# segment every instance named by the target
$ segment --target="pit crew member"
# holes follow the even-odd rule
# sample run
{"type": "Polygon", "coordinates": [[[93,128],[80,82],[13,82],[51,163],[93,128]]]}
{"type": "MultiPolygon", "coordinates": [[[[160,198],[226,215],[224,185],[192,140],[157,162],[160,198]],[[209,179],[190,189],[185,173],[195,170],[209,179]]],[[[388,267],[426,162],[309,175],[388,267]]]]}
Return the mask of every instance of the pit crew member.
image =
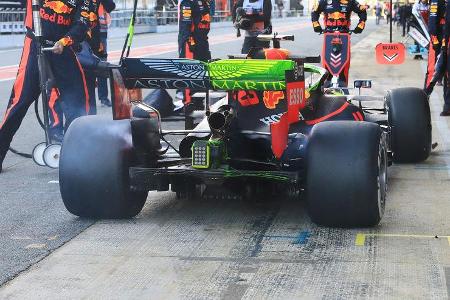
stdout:
{"type": "MultiPolygon", "coordinates": [[[[191,58],[207,62],[211,58],[211,55],[209,47],[208,34],[210,30],[211,14],[211,4],[210,0],[200,0],[196,1],[192,0],[182,0],[179,5],[179,15],[178,17],[179,23],[178,46],[179,58],[191,58]]],[[[177,91],[177,98],[182,99],[184,105],[191,104],[191,92],[187,89],[183,91],[177,91]]],[[[177,104],[176,103],[175,107],[183,107],[177,104]]]]}
{"type": "MultiPolygon", "coordinates": [[[[91,4],[89,18],[89,28],[86,40],[92,50],[94,55],[105,61],[107,57],[106,50],[106,46],[102,40],[101,33],[100,13],[104,19],[104,13],[109,13],[116,8],[113,0],[90,0],[91,4]]],[[[90,114],[96,114],[96,101],[95,90],[97,77],[93,70],[85,69],[86,79],[89,94],[90,104],[90,114]]],[[[110,107],[112,103],[107,99],[100,99],[102,104],[110,107]]],[[[100,96],[100,88],[99,90],[99,98],[100,96]]],[[[100,78],[98,78],[99,82],[100,78]]]]}
{"type": "MultiPolygon", "coordinates": [[[[359,4],[357,0],[320,0],[314,7],[311,13],[311,18],[314,31],[320,34],[324,32],[333,32],[338,31],[342,33],[346,33],[350,31],[351,21],[351,15],[353,11],[358,15],[359,19],[357,26],[353,29],[353,33],[359,34],[364,30],[367,17],[366,6],[359,4]],[[324,16],[324,21],[325,29],[323,29],[319,21],[320,16],[323,12],[324,16]]],[[[341,74],[339,81],[348,82],[348,75],[350,66],[349,62],[341,74]]]]}
{"type": "Polygon", "coordinates": [[[428,24],[428,29],[430,36],[430,40],[428,60],[428,64],[425,81],[425,91],[430,95],[436,83],[432,81],[435,71],[435,66],[437,62],[437,59],[441,51],[442,44],[445,27],[445,20],[446,0],[431,0],[430,4],[428,24]]]}
{"type": "Polygon", "coordinates": [[[449,78],[450,72],[449,49],[448,44],[450,40],[450,5],[446,5],[445,19],[444,40],[442,44],[443,46],[441,51],[445,56],[446,59],[443,60],[446,67],[445,74],[444,82],[445,87],[444,92],[445,93],[444,100],[443,111],[439,114],[442,116],[450,116],[450,97],[449,78]]]}
{"type": "Polygon", "coordinates": [[[189,0],[183,0],[180,2],[179,17],[179,33],[178,38],[179,58],[192,58],[204,61],[211,59],[211,55],[209,47],[208,36],[210,29],[211,16],[210,13],[211,8],[210,4],[210,0],[201,0],[197,1],[189,0]]]}
{"type": "MultiPolygon", "coordinates": [[[[105,61],[107,60],[107,43],[108,27],[111,19],[110,14],[115,8],[115,3],[111,0],[101,0],[99,8],[98,13],[100,28],[100,42],[102,56],[101,54],[100,58],[105,61]],[[103,3],[109,2],[111,3],[107,5],[103,3]]],[[[112,106],[111,100],[108,97],[108,92],[107,77],[97,77],[98,87],[98,96],[101,104],[108,107],[112,106]]]]}
{"type": "MultiPolygon", "coordinates": [[[[49,42],[49,46],[54,46],[52,53],[47,53],[50,66],[55,78],[57,88],[53,88],[50,94],[50,116],[54,118],[53,125],[57,128],[62,122],[55,110],[55,102],[60,101],[65,117],[65,127],[66,129],[75,118],[87,114],[89,110],[89,102],[84,73],[71,46],[84,39],[88,28],[89,0],[41,0],[39,13],[42,25],[43,38],[49,42]]],[[[4,117],[0,124],[0,172],[4,159],[14,135],[18,129],[30,105],[37,100],[40,94],[38,65],[37,58],[36,43],[33,37],[32,0],[23,0],[22,2],[26,9],[25,25],[28,30],[25,40],[16,80],[14,84],[4,117]]]]}
{"type": "Polygon", "coordinates": [[[266,41],[258,41],[257,36],[260,34],[268,34],[272,33],[271,18],[272,8],[272,4],[270,0],[238,0],[235,5],[232,11],[232,19],[235,26],[239,31],[241,29],[245,31],[245,37],[241,52],[243,54],[247,54],[251,48],[270,48],[270,42],[266,41]]]}
{"type": "Polygon", "coordinates": [[[358,15],[359,21],[356,27],[354,28],[353,33],[358,34],[364,30],[367,17],[366,6],[360,4],[355,0],[319,0],[319,1],[312,10],[311,15],[312,24],[315,32],[322,33],[324,30],[319,22],[320,14],[324,13],[324,19],[325,31],[330,32],[338,31],[341,32],[349,32],[351,23],[351,15],[353,11],[358,15]]]}

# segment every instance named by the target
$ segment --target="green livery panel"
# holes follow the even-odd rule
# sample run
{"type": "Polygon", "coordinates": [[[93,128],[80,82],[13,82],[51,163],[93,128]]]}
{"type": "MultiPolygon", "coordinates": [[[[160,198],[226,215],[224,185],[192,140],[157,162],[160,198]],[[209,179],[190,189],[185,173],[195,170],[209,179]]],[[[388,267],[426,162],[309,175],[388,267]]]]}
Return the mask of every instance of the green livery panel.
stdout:
{"type": "Polygon", "coordinates": [[[208,64],[208,71],[212,88],[218,90],[255,90],[259,91],[270,90],[284,90],[286,87],[285,75],[287,71],[294,70],[295,64],[292,60],[264,60],[242,59],[230,59],[228,60],[220,60],[212,62],[208,64]]]}

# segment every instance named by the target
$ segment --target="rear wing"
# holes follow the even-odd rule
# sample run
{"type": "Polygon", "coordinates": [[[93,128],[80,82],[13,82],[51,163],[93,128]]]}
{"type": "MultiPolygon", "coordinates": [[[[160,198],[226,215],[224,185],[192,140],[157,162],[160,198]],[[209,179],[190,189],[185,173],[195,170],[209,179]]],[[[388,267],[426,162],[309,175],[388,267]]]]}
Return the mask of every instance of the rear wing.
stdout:
{"type": "Polygon", "coordinates": [[[197,60],[183,59],[165,59],[143,58],[124,58],[121,65],[120,70],[126,88],[131,89],[135,89],[139,88],[146,89],[199,89],[205,90],[210,88],[208,77],[208,67],[206,63],[197,60]]]}
{"type": "Polygon", "coordinates": [[[131,102],[138,100],[133,98],[133,91],[140,91],[140,89],[190,89],[200,91],[216,90],[229,92],[242,90],[265,91],[281,91],[285,93],[288,105],[287,109],[291,123],[298,119],[298,112],[305,104],[305,62],[320,62],[320,57],[292,57],[286,60],[245,59],[241,58],[217,60],[207,63],[196,60],[188,59],[129,58],[124,58],[120,68],[113,70],[112,78],[113,100],[113,113],[114,119],[123,119],[131,117],[131,102]]]}
{"type": "Polygon", "coordinates": [[[286,87],[286,72],[293,72],[297,65],[303,67],[303,61],[283,60],[226,59],[214,61],[209,63],[205,63],[197,60],[184,59],[125,58],[120,69],[124,81],[125,87],[129,89],[143,88],[158,89],[189,89],[204,90],[208,89],[229,91],[236,90],[284,90],[286,87]]]}

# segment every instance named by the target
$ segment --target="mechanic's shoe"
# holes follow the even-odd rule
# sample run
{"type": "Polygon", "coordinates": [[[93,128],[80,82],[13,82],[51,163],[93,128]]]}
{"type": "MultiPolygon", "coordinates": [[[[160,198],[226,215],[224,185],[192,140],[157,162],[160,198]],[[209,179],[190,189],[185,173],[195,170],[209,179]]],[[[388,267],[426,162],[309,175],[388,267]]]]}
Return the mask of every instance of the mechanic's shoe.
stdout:
{"type": "Polygon", "coordinates": [[[2,171],[2,165],[8,151],[8,147],[7,149],[4,149],[0,148],[0,174],[2,171]]]}
{"type": "Polygon", "coordinates": [[[101,102],[101,104],[103,105],[101,106],[111,107],[112,105],[111,101],[108,99],[103,99],[99,101],[101,102]]]}
{"type": "Polygon", "coordinates": [[[414,58],[414,60],[423,60],[423,56],[421,55],[415,55],[414,58]]]}
{"type": "Polygon", "coordinates": [[[433,91],[433,87],[431,85],[426,88],[424,88],[424,91],[427,96],[430,96],[431,95],[433,91]]]}
{"type": "Polygon", "coordinates": [[[450,116],[450,110],[445,110],[447,111],[442,111],[440,114],[440,116],[444,116],[445,117],[450,116]]]}
{"type": "Polygon", "coordinates": [[[0,173],[2,173],[2,164],[5,157],[5,155],[1,155],[0,153],[0,173]]]}

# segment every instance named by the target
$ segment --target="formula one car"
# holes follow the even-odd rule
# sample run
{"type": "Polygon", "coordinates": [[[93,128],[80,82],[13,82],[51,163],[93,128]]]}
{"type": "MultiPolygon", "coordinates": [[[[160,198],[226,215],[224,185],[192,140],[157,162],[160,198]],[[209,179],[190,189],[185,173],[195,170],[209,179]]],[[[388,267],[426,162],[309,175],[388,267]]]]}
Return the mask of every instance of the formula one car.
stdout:
{"type": "MultiPolygon", "coordinates": [[[[126,218],[135,216],[141,211],[149,191],[173,191],[179,196],[195,197],[230,194],[245,197],[304,197],[308,203],[310,216],[315,223],[328,226],[372,226],[378,224],[384,214],[387,186],[387,167],[392,162],[417,162],[425,160],[429,155],[431,147],[431,126],[428,99],[421,89],[401,88],[388,91],[384,97],[368,97],[357,95],[345,95],[341,88],[324,88],[323,84],[328,75],[326,70],[310,63],[320,63],[320,57],[298,57],[279,47],[280,40],[293,40],[293,36],[260,36],[260,39],[273,41],[275,47],[271,49],[253,49],[247,57],[232,56],[228,59],[214,60],[207,63],[186,59],[123,58],[120,68],[112,70],[113,85],[113,121],[97,116],[82,117],[74,121],[65,136],[60,161],[60,190],[66,208],[76,216],[102,218],[126,218]],[[189,89],[205,96],[204,119],[192,130],[162,130],[158,111],[136,99],[134,90],[144,88],[189,89]],[[136,118],[131,115],[133,105],[148,112],[148,118],[136,118]],[[226,91],[226,96],[212,105],[209,100],[216,91],[226,91]],[[183,137],[178,145],[170,139],[170,135],[183,137]],[[382,103],[381,108],[365,105],[375,101],[382,103]]],[[[354,81],[357,89],[371,86],[370,80],[354,81]]]]}

